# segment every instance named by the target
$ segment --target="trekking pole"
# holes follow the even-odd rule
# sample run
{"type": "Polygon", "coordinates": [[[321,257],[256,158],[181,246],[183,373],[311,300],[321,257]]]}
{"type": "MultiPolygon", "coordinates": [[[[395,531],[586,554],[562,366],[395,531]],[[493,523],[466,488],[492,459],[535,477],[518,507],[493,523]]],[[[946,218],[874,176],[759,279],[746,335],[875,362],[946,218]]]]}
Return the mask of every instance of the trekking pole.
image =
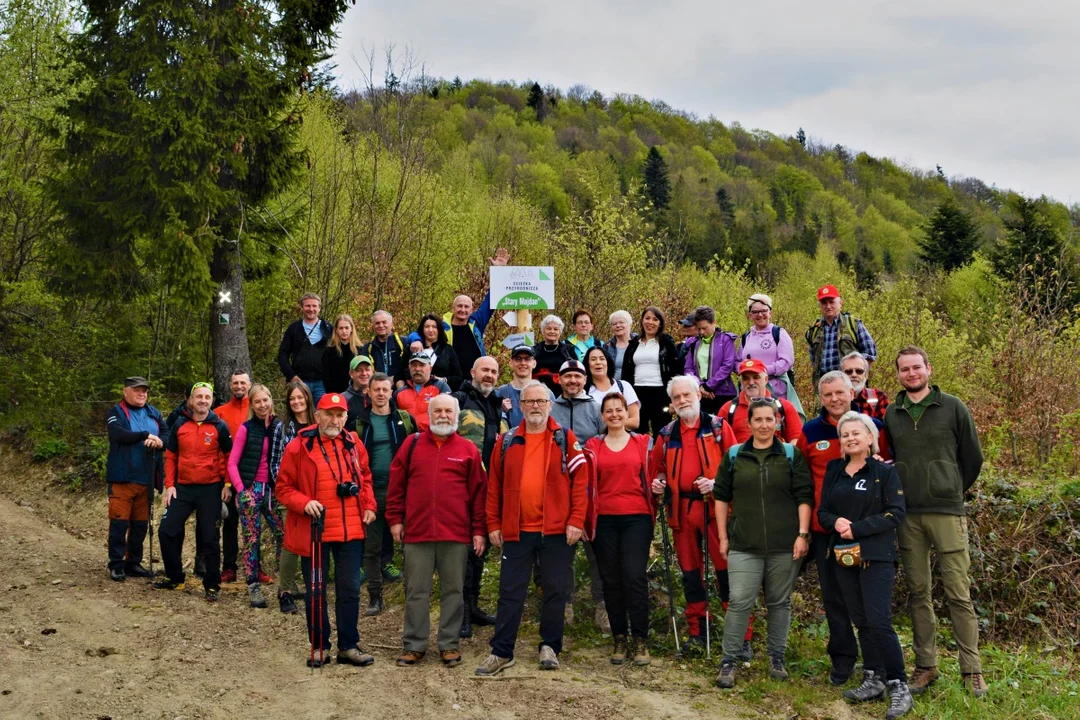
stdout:
{"type": "Polygon", "coordinates": [[[711,584],[709,566],[709,508],[707,499],[703,499],[703,518],[704,540],[704,574],[705,606],[705,631],[706,659],[711,659],[711,643],[710,622],[709,589],[711,584]]]}
{"type": "Polygon", "coordinates": [[[310,665],[313,673],[316,665],[315,654],[317,641],[319,646],[319,663],[320,673],[324,661],[322,644],[323,632],[323,608],[324,596],[322,554],[322,539],[323,521],[322,517],[312,517],[311,522],[312,554],[311,588],[310,592],[311,598],[308,611],[313,619],[311,638],[310,665]]]}
{"type": "Polygon", "coordinates": [[[676,618],[671,561],[672,552],[668,532],[668,527],[666,519],[665,504],[660,502],[660,519],[662,535],[663,556],[665,567],[667,590],[669,605],[669,614],[674,636],[676,651],[675,659],[681,659],[682,654],[676,618]]]}
{"type": "Polygon", "coordinates": [[[149,482],[148,483],[148,525],[149,547],[149,562],[150,582],[153,582],[154,574],[153,544],[154,526],[153,520],[154,504],[154,497],[155,485],[157,480],[156,467],[156,450],[152,448],[146,448],[146,459],[148,467],[149,482]]]}

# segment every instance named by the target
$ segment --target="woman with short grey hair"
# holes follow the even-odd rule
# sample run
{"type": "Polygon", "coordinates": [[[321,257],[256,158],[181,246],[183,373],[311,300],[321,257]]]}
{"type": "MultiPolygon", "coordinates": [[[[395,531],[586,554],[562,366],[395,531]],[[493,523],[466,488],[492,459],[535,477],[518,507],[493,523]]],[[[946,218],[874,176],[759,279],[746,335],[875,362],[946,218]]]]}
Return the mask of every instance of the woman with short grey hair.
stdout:
{"type": "Polygon", "coordinates": [[[622,310],[617,310],[609,315],[609,324],[614,336],[605,344],[604,348],[613,362],[615,380],[622,380],[622,370],[626,350],[632,339],[638,335],[631,332],[632,318],[628,311],[622,310]]]}
{"type": "Polygon", "coordinates": [[[559,371],[563,363],[571,359],[577,359],[575,348],[561,338],[565,329],[565,323],[560,317],[554,314],[549,314],[543,318],[540,324],[540,336],[539,341],[533,348],[536,360],[536,365],[533,371],[533,378],[541,382],[551,390],[556,397],[560,397],[562,389],[559,383],[559,371]]]}

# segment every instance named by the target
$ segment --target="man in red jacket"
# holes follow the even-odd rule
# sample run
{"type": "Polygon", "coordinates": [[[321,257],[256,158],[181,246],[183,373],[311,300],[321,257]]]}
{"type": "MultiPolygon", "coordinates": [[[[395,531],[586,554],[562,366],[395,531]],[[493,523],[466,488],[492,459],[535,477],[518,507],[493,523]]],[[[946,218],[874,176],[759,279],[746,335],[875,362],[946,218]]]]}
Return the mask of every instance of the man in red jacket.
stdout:
{"type": "Polygon", "coordinates": [[[571,430],[564,430],[550,418],[551,398],[547,387],[536,380],[526,383],[520,392],[524,420],[518,427],[499,436],[492,454],[486,504],[488,540],[502,551],[498,608],[491,654],[476,671],[477,676],[491,676],[514,664],[514,650],[533,567],[539,564],[540,583],[544,590],[540,624],[539,660],[541,669],[558,670],[564,630],[564,613],[576,544],[582,537],[587,508],[587,462],[571,430]]]}
{"type": "Polygon", "coordinates": [[[416,665],[426,654],[430,628],[430,602],[434,572],[438,572],[441,598],[438,645],[442,662],[448,667],[460,664],[459,633],[464,613],[463,591],[465,566],[470,549],[479,557],[486,547],[486,483],[481,456],[475,444],[458,434],[459,403],[452,395],[439,395],[428,403],[429,428],[407,440],[392,462],[385,514],[395,541],[404,543],[405,612],[403,635],[404,651],[397,661],[400,666],[416,665]]]}
{"type": "Polygon", "coordinates": [[[353,433],[343,429],[347,418],[347,402],[343,394],[327,393],[319,400],[315,414],[317,426],[304,429],[285,448],[277,478],[276,496],[287,509],[284,546],[299,557],[306,586],[306,613],[309,637],[314,645],[308,666],[319,667],[328,661],[330,648],[328,611],[323,584],[333,556],[338,636],[337,663],[364,666],[374,663],[374,657],[360,649],[358,628],[360,583],[365,527],[375,520],[377,508],[366,450],[353,433]],[[320,586],[312,587],[313,518],[323,520],[320,586]],[[316,589],[320,607],[313,608],[316,589]],[[316,622],[315,611],[321,614],[321,620],[316,622]]]}
{"type": "MultiPolygon", "coordinates": [[[[773,397],[769,388],[769,378],[767,368],[760,359],[747,359],[740,362],[736,367],[741,383],[741,390],[738,396],[721,407],[718,416],[724,419],[731,427],[737,442],[742,443],[751,438],[752,433],[748,420],[749,404],[751,399],[759,397],[773,397]]],[[[802,430],[802,419],[792,404],[784,398],[774,398],[778,411],[777,416],[781,421],[777,427],[777,434],[783,442],[794,443],[799,437],[802,430]]]]}
{"type": "Polygon", "coordinates": [[[205,599],[210,602],[217,601],[220,589],[220,559],[218,535],[216,523],[221,511],[221,503],[227,499],[224,480],[226,470],[225,457],[232,449],[232,439],[226,424],[211,411],[213,388],[209,382],[199,382],[192,386],[189,401],[190,411],[185,407],[173,426],[166,442],[163,503],[165,511],[159,526],[159,539],[166,578],[151,584],[157,590],[183,589],[185,576],[181,559],[185,522],[192,513],[196,513],[197,546],[204,552],[206,571],[203,577],[205,599]]]}

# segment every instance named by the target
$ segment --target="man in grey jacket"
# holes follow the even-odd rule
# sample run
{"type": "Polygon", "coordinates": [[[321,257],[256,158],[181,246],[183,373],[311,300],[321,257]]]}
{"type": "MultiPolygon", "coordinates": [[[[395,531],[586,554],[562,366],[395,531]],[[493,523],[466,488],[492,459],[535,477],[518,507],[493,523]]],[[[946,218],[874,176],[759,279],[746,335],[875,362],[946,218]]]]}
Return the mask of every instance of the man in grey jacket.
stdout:
{"type": "Polygon", "coordinates": [[[978,647],[978,622],[970,597],[968,534],[964,495],[978,478],[984,458],[971,414],[962,401],[929,384],[932,369],[924,350],[912,344],[900,350],[895,361],[902,390],[886,412],[884,421],[903,488],[907,509],[906,521],[898,528],[898,540],[909,594],[916,667],[909,680],[912,694],[922,694],[938,677],[936,641],[937,621],[932,606],[931,550],[935,551],[959,653],[959,665],[966,685],[977,698],[987,694],[978,647]]]}
{"type": "Polygon", "coordinates": [[[591,438],[604,432],[605,428],[601,415],[600,406],[590,394],[585,391],[587,372],[585,366],[577,360],[568,360],[560,367],[559,382],[562,388],[562,395],[555,400],[552,407],[551,416],[559,425],[566,429],[572,430],[579,443],[583,446],[591,438]]]}

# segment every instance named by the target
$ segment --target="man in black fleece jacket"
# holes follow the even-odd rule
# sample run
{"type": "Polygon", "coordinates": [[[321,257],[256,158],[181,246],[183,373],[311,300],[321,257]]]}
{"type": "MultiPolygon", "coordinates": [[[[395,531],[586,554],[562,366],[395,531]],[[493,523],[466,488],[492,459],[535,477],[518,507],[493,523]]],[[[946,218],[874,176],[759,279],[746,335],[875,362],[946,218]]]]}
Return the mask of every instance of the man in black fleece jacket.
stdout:
{"type": "Polygon", "coordinates": [[[317,294],[307,292],[300,300],[302,317],[289,325],[285,332],[279,348],[278,363],[287,383],[297,380],[302,380],[312,392],[314,403],[318,401],[325,391],[322,372],[322,356],[333,330],[329,323],[319,317],[322,302],[317,294]]]}

